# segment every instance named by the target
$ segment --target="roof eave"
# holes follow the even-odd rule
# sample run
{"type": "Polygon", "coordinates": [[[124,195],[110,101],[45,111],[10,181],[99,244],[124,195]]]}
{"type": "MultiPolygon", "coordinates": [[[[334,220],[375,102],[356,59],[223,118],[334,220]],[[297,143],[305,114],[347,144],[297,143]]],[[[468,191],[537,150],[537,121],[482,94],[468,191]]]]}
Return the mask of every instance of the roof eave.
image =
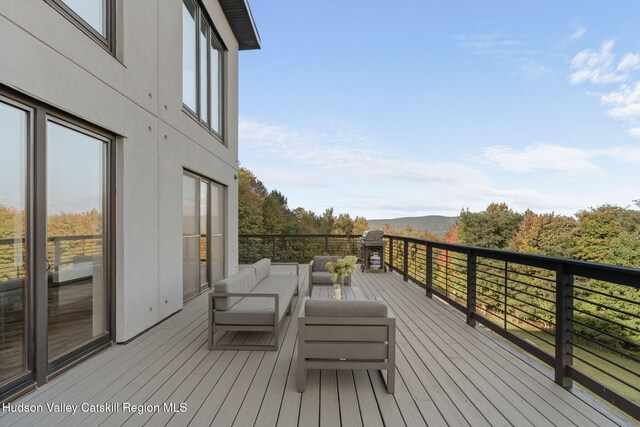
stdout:
{"type": "Polygon", "coordinates": [[[239,50],[261,49],[261,40],[249,5],[247,0],[219,0],[228,22],[238,42],[239,50]]]}

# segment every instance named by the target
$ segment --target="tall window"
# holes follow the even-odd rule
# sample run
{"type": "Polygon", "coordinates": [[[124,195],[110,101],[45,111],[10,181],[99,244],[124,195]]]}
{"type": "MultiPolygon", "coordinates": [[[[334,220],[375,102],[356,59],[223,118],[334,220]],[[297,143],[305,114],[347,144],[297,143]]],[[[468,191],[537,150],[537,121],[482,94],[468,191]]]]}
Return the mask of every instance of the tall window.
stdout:
{"type": "Polygon", "coordinates": [[[222,89],[223,81],[222,77],[223,55],[224,49],[205,11],[193,0],[183,0],[183,103],[202,124],[217,134],[222,135],[223,90],[222,89]]]}
{"type": "Polygon", "coordinates": [[[114,40],[112,27],[114,12],[114,0],[45,0],[48,2],[80,28],[110,51],[114,52],[114,40]]]}

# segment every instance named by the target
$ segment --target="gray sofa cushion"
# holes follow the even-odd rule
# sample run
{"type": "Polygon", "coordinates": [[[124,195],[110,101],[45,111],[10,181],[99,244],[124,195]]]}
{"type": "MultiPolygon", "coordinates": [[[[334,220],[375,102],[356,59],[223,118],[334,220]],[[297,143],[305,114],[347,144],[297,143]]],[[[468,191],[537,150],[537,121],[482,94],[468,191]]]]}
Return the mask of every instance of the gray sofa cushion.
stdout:
{"type": "Polygon", "coordinates": [[[305,316],[311,317],[387,317],[388,313],[387,305],[383,301],[355,300],[334,300],[312,299],[305,300],[305,316]]]}
{"type": "Polygon", "coordinates": [[[326,265],[329,261],[333,262],[337,261],[340,257],[336,256],[314,256],[313,259],[313,271],[316,272],[326,272],[326,265]]]}
{"type": "Polygon", "coordinates": [[[280,292],[283,288],[290,289],[293,294],[297,288],[298,284],[298,276],[292,275],[270,275],[267,277],[256,286],[255,291],[258,292],[280,292]]]}
{"type": "Polygon", "coordinates": [[[311,273],[312,279],[313,286],[314,285],[332,285],[333,283],[330,277],[330,273],[329,273],[325,271],[315,271],[311,273]]]}
{"type": "Polygon", "coordinates": [[[271,260],[267,258],[263,258],[257,262],[252,265],[255,269],[256,277],[256,283],[259,283],[267,277],[269,276],[271,267],[271,260]]]}
{"type": "MultiPolygon", "coordinates": [[[[256,277],[254,269],[243,269],[235,274],[219,282],[214,285],[214,292],[218,293],[235,292],[251,292],[256,286],[256,277]]],[[[215,297],[215,309],[223,311],[231,308],[240,301],[241,297],[215,297]]]]}
{"type": "MultiPolygon", "coordinates": [[[[224,311],[216,312],[215,317],[216,324],[227,325],[274,325],[274,312],[275,302],[274,298],[266,297],[246,297],[228,310],[224,311]]],[[[296,288],[297,282],[296,276],[283,276],[294,279],[287,285],[282,282],[276,283],[269,283],[269,278],[262,282],[255,288],[254,292],[267,293],[275,292],[279,294],[279,315],[278,320],[283,318],[296,288]]]]}

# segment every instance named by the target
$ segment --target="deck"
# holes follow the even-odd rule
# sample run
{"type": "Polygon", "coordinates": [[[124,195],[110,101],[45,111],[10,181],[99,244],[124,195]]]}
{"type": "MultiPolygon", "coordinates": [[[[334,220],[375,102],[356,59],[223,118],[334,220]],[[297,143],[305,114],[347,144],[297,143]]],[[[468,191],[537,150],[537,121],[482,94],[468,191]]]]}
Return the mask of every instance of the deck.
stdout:
{"type": "MultiPolygon", "coordinates": [[[[387,395],[380,371],[310,371],[304,394],[296,392],[296,318],[302,299],[297,300],[293,316],[288,316],[282,326],[280,351],[208,351],[206,344],[207,297],[203,294],[186,304],[183,310],[126,345],[116,345],[87,360],[13,403],[33,405],[34,413],[0,412],[0,425],[48,426],[59,425],[156,426],[160,425],[311,426],[420,426],[487,426],[494,425],[539,426],[596,426],[633,424],[577,387],[570,393],[554,383],[551,370],[499,340],[479,326],[475,329],[467,325],[459,313],[436,299],[427,298],[422,289],[406,283],[395,273],[355,273],[352,281],[370,299],[384,299],[397,317],[396,394],[387,395]],[[79,405],[76,413],[50,411],[46,404],[79,405]],[[172,408],[164,407],[164,403],[176,405],[172,408]]],[[[241,343],[268,343],[272,334],[250,333],[231,333],[221,339],[241,343]]],[[[302,288],[306,294],[308,272],[300,266],[302,288]]]]}

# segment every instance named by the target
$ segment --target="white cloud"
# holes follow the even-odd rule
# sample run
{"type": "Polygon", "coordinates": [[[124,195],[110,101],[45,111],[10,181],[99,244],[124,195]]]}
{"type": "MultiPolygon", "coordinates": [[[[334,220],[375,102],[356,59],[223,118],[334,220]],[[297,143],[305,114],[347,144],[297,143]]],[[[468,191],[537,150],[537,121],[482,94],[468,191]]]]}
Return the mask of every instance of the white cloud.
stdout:
{"type": "Polygon", "coordinates": [[[485,149],[483,153],[483,160],[487,163],[492,164],[506,170],[517,172],[553,171],[563,175],[572,176],[603,173],[604,169],[599,166],[596,161],[604,158],[624,162],[640,162],[640,148],[623,146],[604,149],[586,149],[548,144],[534,144],[521,149],[506,147],[490,147],[485,149]]]}
{"type": "Polygon", "coordinates": [[[627,130],[627,133],[633,137],[636,138],[640,138],[640,127],[635,127],[627,130]]]}
{"type": "Polygon", "coordinates": [[[635,163],[640,162],[640,148],[634,147],[614,147],[609,149],[593,150],[591,152],[594,157],[600,156],[601,157],[606,157],[622,162],[628,162],[635,163]]]}
{"type": "Polygon", "coordinates": [[[618,90],[605,94],[601,95],[602,104],[611,107],[607,110],[607,114],[617,119],[623,119],[640,118],[640,82],[636,82],[633,86],[625,85],[620,86],[618,90]]]}
{"type": "Polygon", "coordinates": [[[572,40],[579,40],[583,38],[587,31],[586,27],[582,25],[575,23],[572,26],[572,33],[568,37],[572,40]]]}
{"type": "Polygon", "coordinates": [[[622,71],[635,70],[640,69],[640,54],[636,53],[626,53],[622,58],[618,64],[617,69],[618,71],[622,71]]]}
{"type": "Polygon", "coordinates": [[[369,137],[352,129],[337,127],[319,132],[314,130],[298,131],[282,125],[266,124],[250,120],[241,120],[239,124],[240,139],[242,143],[292,160],[298,164],[305,164],[314,166],[324,170],[335,170],[348,171],[361,180],[372,178],[385,178],[395,180],[434,183],[440,182],[457,183],[470,179],[477,181],[485,181],[486,177],[476,169],[458,163],[448,162],[433,162],[409,160],[412,155],[403,153],[394,153],[387,147],[376,146],[369,137]]]}
{"type": "Polygon", "coordinates": [[[530,49],[526,40],[514,37],[506,37],[496,33],[492,34],[460,35],[454,37],[458,47],[470,50],[478,54],[486,55],[498,58],[506,58],[528,56],[536,54],[534,50],[530,49]]]}
{"type": "Polygon", "coordinates": [[[475,54],[489,57],[495,60],[513,65],[518,73],[530,79],[534,79],[539,77],[548,71],[547,67],[535,60],[538,52],[530,47],[528,40],[522,37],[509,37],[496,33],[491,34],[459,35],[454,37],[457,46],[470,51],[475,54]]]}
{"type": "Polygon", "coordinates": [[[493,164],[503,169],[518,172],[528,172],[548,170],[555,171],[565,175],[578,175],[588,173],[601,173],[601,169],[591,161],[591,156],[583,149],[547,144],[533,144],[521,150],[509,147],[491,147],[484,149],[483,158],[485,162],[493,164]]]}
{"type": "Polygon", "coordinates": [[[579,52],[575,55],[571,62],[571,68],[573,71],[570,75],[569,79],[572,84],[578,84],[586,82],[602,84],[615,83],[623,82],[628,78],[627,74],[619,72],[615,66],[615,56],[612,52],[614,45],[613,41],[610,40],[603,42],[599,50],[586,49],[579,52]]]}
{"type": "Polygon", "coordinates": [[[609,40],[602,43],[599,51],[587,49],[576,54],[571,63],[572,72],[568,78],[573,85],[587,82],[595,84],[606,84],[617,83],[618,87],[612,91],[600,94],[600,100],[606,108],[606,114],[625,123],[625,127],[629,127],[627,131],[630,136],[640,138],[640,80],[627,84],[634,72],[640,70],[640,53],[626,52],[618,62],[613,52],[614,42],[609,40]]]}

